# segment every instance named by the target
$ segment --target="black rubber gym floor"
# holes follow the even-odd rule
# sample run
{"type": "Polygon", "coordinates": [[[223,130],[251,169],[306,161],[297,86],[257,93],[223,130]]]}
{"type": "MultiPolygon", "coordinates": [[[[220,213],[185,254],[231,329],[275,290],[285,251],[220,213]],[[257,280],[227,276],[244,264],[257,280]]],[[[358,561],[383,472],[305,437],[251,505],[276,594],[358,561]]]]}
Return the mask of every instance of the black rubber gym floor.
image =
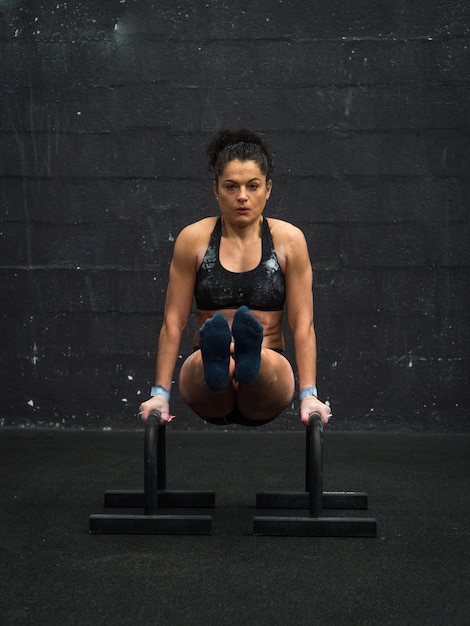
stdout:
{"type": "Polygon", "coordinates": [[[1,571],[0,624],[5,625],[99,625],[103,624],[213,625],[407,624],[468,625],[470,612],[470,549],[469,530],[470,435],[325,432],[324,439],[325,491],[367,491],[370,515],[378,519],[378,538],[253,537],[252,531],[256,491],[304,489],[304,436],[302,432],[272,433],[263,426],[255,431],[241,428],[228,432],[167,432],[168,488],[215,490],[216,509],[199,511],[214,516],[211,536],[97,535],[88,533],[88,515],[103,512],[103,492],[108,489],[143,488],[143,433],[0,429],[1,494],[1,571]]]}

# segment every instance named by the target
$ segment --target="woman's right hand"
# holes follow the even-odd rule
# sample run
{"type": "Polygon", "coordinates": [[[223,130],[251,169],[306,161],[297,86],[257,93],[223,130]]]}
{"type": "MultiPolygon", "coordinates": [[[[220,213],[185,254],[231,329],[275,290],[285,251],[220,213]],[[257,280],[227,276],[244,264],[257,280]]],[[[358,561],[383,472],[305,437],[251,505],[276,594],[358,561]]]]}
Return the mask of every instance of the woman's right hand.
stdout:
{"type": "Polygon", "coordinates": [[[143,423],[146,421],[151,411],[155,410],[159,411],[162,415],[169,416],[169,402],[162,396],[156,395],[144,402],[139,406],[139,416],[143,423]]]}

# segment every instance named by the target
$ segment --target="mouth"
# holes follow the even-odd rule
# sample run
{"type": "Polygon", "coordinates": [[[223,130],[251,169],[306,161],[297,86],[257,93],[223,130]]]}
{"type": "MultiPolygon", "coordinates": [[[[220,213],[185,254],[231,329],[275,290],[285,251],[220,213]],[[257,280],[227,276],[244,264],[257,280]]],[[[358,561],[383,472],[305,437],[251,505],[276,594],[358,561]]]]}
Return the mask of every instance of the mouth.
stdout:
{"type": "Polygon", "coordinates": [[[237,207],[236,210],[237,213],[240,214],[246,214],[250,212],[250,209],[246,207],[237,207]]]}

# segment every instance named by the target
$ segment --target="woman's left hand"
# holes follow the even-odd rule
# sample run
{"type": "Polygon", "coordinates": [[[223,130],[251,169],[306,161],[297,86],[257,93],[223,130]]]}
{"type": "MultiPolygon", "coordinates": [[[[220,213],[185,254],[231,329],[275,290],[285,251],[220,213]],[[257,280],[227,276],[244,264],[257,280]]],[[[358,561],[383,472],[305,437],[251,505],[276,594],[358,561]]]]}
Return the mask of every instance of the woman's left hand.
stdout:
{"type": "Polygon", "coordinates": [[[316,412],[320,414],[321,418],[323,424],[327,424],[332,416],[331,407],[330,409],[329,403],[324,403],[314,396],[310,396],[305,398],[301,401],[300,408],[301,422],[306,426],[308,426],[308,418],[311,413],[316,412]]]}

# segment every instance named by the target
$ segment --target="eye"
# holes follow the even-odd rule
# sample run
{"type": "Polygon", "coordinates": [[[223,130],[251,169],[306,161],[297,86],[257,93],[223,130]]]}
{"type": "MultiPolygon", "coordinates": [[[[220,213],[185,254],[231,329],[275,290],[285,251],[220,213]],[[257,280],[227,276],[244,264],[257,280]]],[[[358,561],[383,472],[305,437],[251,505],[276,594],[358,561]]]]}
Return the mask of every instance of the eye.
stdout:
{"type": "Polygon", "coordinates": [[[259,184],[255,183],[251,183],[253,184],[250,184],[249,188],[253,191],[255,191],[259,188],[259,184]]]}
{"type": "Polygon", "coordinates": [[[231,191],[235,189],[235,185],[233,184],[226,184],[225,187],[228,191],[231,191]]]}

